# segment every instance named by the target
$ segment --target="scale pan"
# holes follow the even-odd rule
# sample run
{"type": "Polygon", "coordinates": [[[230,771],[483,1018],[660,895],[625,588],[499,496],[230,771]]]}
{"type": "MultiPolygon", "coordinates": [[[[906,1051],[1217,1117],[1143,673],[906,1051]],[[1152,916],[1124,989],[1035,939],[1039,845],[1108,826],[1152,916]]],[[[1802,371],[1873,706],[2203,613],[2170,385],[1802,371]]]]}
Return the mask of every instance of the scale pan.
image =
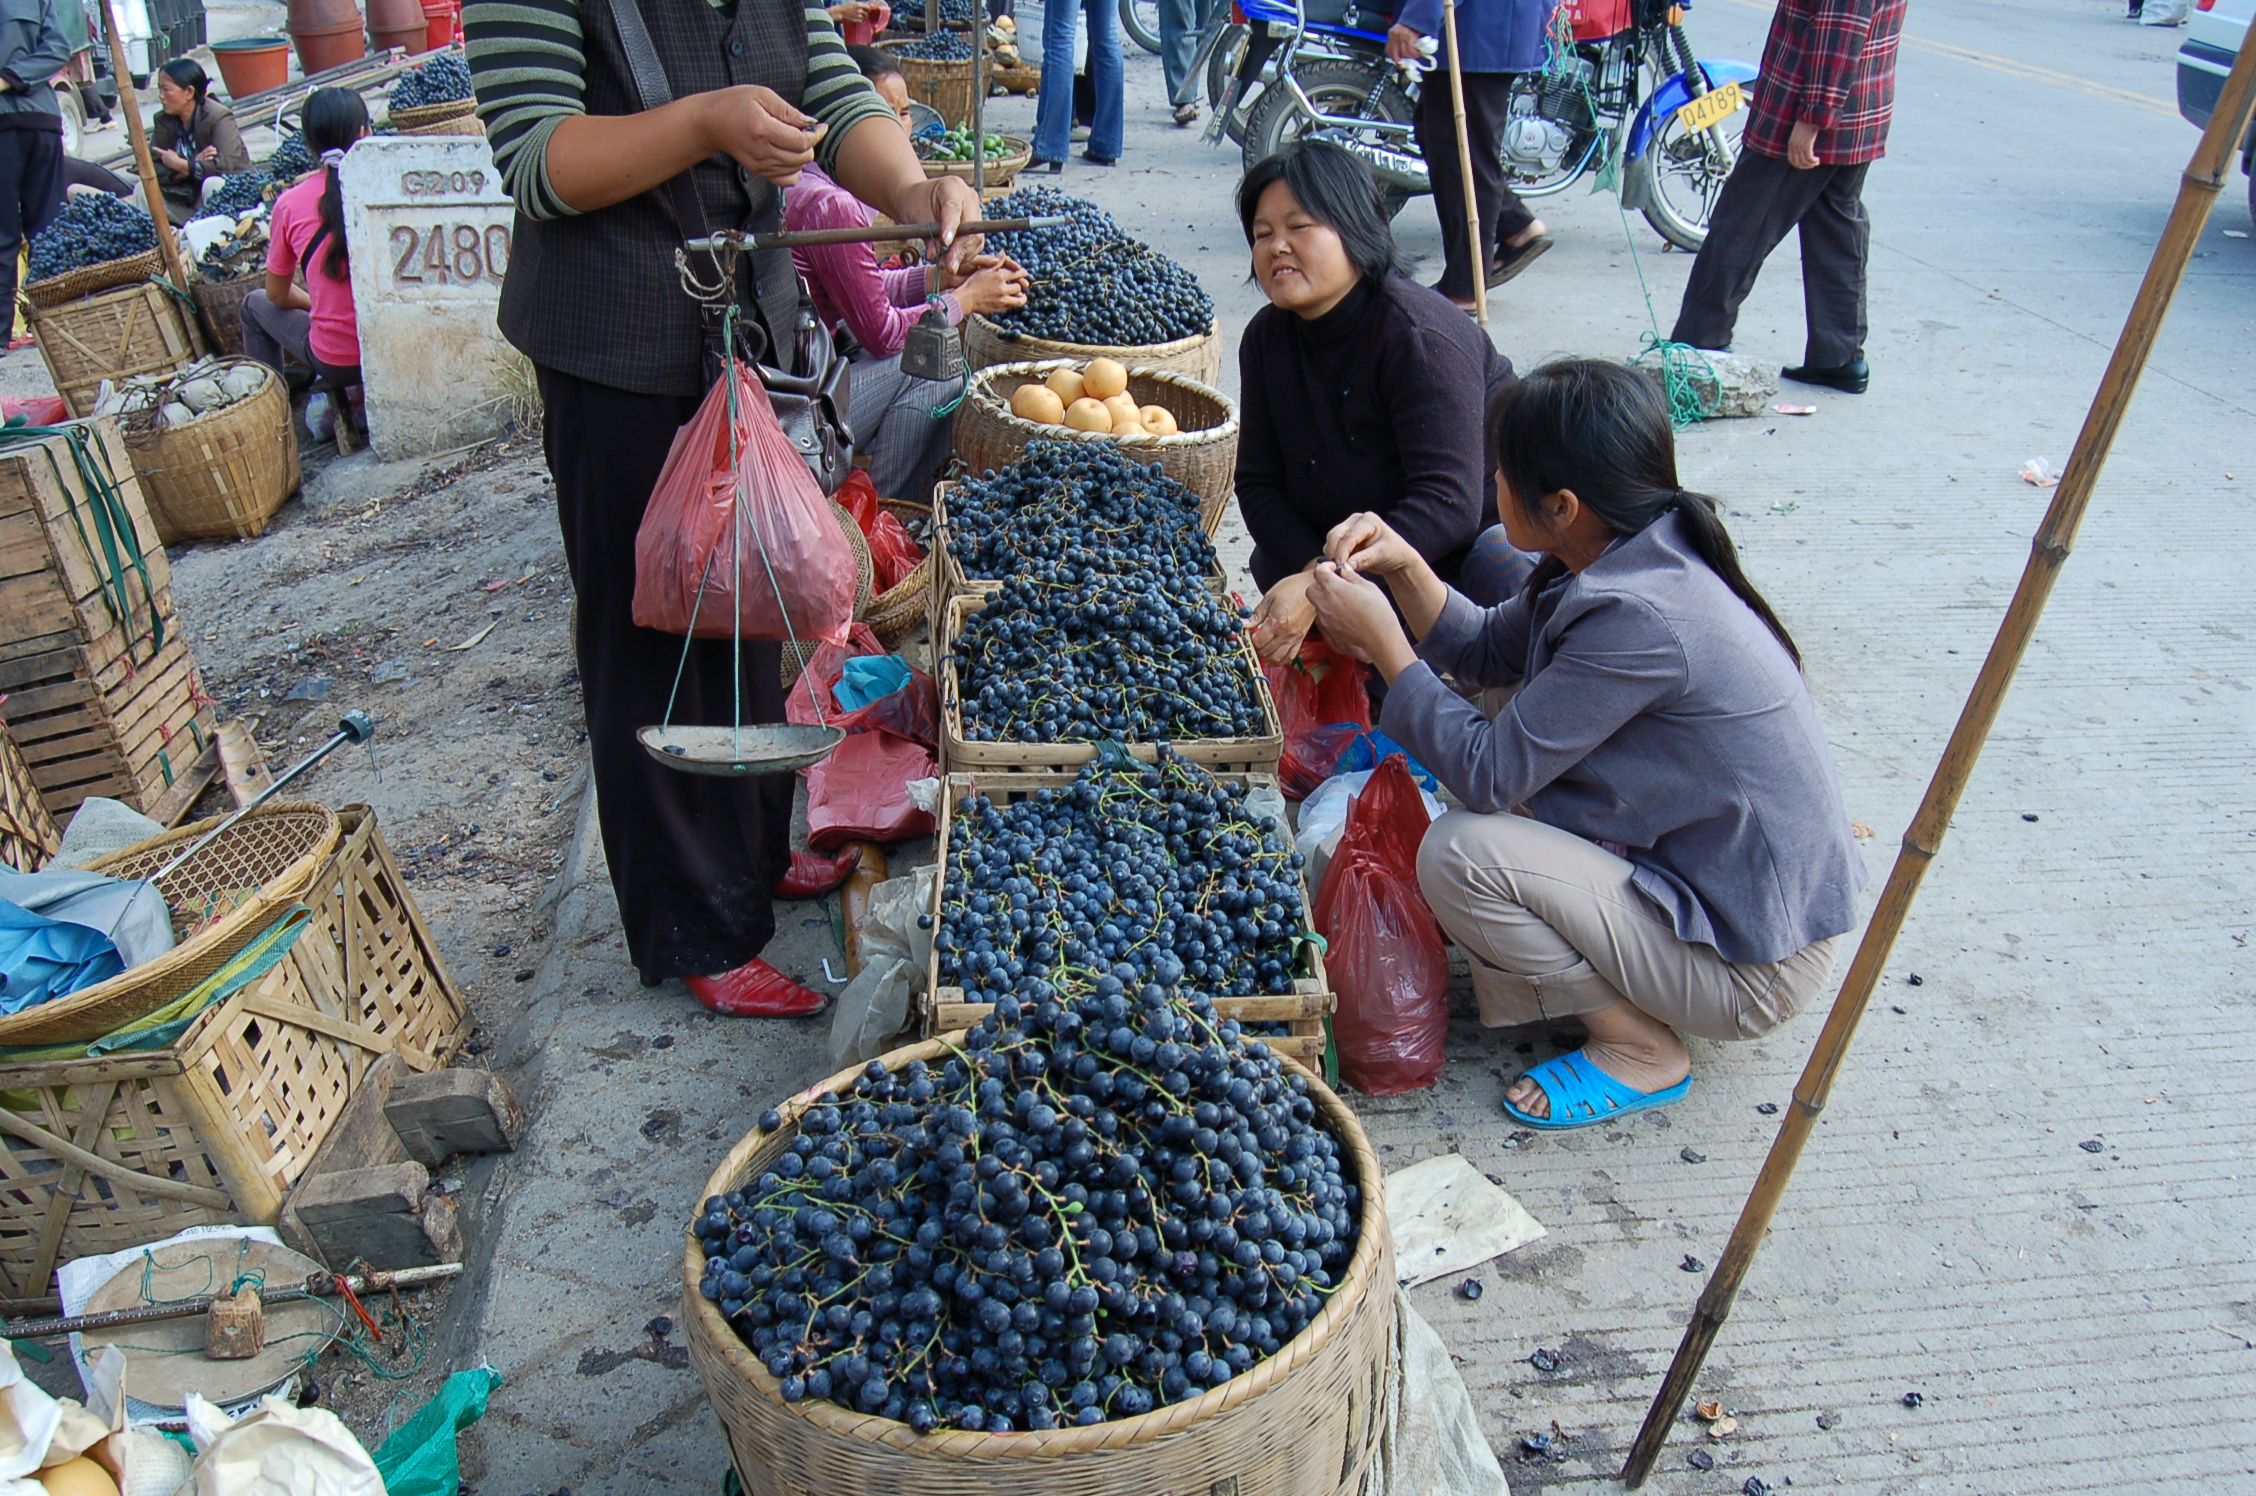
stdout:
{"type": "Polygon", "coordinates": [[[648,753],[667,767],[690,773],[726,777],[791,772],[823,761],[843,739],[845,733],[837,727],[794,724],[764,724],[741,726],[648,726],[636,734],[648,753]]]}

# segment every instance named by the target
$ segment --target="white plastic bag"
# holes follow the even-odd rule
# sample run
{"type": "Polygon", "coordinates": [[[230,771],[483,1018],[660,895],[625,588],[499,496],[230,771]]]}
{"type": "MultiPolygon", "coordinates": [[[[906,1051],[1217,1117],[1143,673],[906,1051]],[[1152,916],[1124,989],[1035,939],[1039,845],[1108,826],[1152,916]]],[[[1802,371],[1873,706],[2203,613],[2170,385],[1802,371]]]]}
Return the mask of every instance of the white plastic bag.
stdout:
{"type": "Polygon", "coordinates": [[[838,1068],[875,1058],[888,1049],[888,1039],[908,1025],[913,997],[924,981],[930,953],[931,932],[917,928],[917,918],[931,908],[936,866],[927,866],[878,884],[871,890],[870,907],[860,938],[862,967],[839,997],[830,1032],[831,1065],[838,1068]]]}
{"type": "MultiPolygon", "coordinates": [[[[1304,859],[1306,885],[1311,891],[1321,887],[1324,871],[1345,827],[1348,806],[1368,782],[1374,770],[1364,770],[1334,776],[1324,781],[1301,805],[1294,845],[1304,859]]],[[[1447,807],[1430,792],[1420,791],[1430,821],[1440,817],[1447,807]]]]}
{"type": "Polygon", "coordinates": [[[188,1395],[186,1411],[190,1434],[200,1449],[192,1471],[194,1496],[384,1496],[385,1486],[371,1456],[336,1415],[323,1408],[298,1408],[271,1394],[244,1418],[231,1421],[221,1409],[195,1394],[188,1395]]]}
{"type": "Polygon", "coordinates": [[[2144,0],[2139,16],[2139,23],[2146,26],[2180,26],[2186,22],[2189,7],[2188,0],[2144,0]]]}

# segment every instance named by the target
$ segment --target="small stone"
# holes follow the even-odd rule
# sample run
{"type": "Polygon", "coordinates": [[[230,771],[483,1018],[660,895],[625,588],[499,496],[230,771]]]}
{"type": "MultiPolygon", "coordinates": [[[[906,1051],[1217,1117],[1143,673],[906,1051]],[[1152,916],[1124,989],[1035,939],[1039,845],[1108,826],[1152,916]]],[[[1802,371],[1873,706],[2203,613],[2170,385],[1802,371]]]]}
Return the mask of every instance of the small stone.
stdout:
{"type": "Polygon", "coordinates": [[[514,974],[513,980],[519,984],[530,982],[536,974],[533,969],[521,969],[514,974]]]}
{"type": "Polygon", "coordinates": [[[1918,1408],[1924,1403],[1923,1394],[1917,1391],[1910,1391],[1902,1395],[1901,1402],[1906,1408],[1918,1408]]]}
{"type": "Polygon", "coordinates": [[[1706,1161],[1707,1156],[1687,1146],[1680,1150],[1679,1156],[1682,1161],[1688,1164],[1700,1164],[1706,1161]]]}
{"type": "Polygon", "coordinates": [[[1547,1349],[1539,1348],[1528,1358],[1531,1365],[1541,1373],[1549,1374],[1558,1371],[1563,1365],[1563,1358],[1560,1354],[1547,1349]]]}
{"type": "Polygon", "coordinates": [[[284,701],[321,701],[327,699],[332,683],[330,677],[310,677],[293,686],[284,697],[284,701]]]}
{"type": "Polygon", "coordinates": [[[1477,1301],[1483,1296],[1484,1287],[1481,1279],[1474,1277],[1466,1279],[1458,1285],[1456,1292],[1457,1296],[1468,1301],[1477,1301]]]}
{"type": "Polygon", "coordinates": [[[1742,1487],[1743,1496],[1770,1496],[1771,1489],[1768,1484],[1758,1477],[1750,1476],[1744,1483],[1742,1487]]]}
{"type": "Polygon", "coordinates": [[[1908,1010],[1904,1007],[1900,1005],[1891,1005],[1891,1009],[1895,1014],[1902,1015],[1906,1014],[1908,1010]]]}
{"type": "Polygon", "coordinates": [[[495,944],[491,953],[496,957],[505,957],[510,954],[511,948],[507,942],[495,944]]]}
{"type": "Polygon", "coordinates": [[[1769,1102],[1759,1103],[1755,1108],[1759,1114],[1767,1116],[1777,1114],[1780,1109],[1777,1103],[1769,1102]]]}
{"type": "Polygon", "coordinates": [[[2022,818],[2025,822],[2034,823],[2039,821],[2039,816],[2034,813],[2023,813],[2022,818]]]}
{"type": "Polygon", "coordinates": [[[1688,1454],[1688,1462],[1692,1468],[1705,1472],[1713,1470],[1715,1463],[1713,1455],[1703,1448],[1696,1448],[1688,1454]]]}
{"type": "Polygon", "coordinates": [[[381,662],[375,666],[370,676],[371,684],[406,683],[411,679],[410,663],[405,657],[381,662]]]}
{"type": "Polygon", "coordinates": [[[1839,1413],[1828,1410],[1817,1414],[1815,1420],[1818,1427],[1822,1430],[1830,1431],[1841,1422],[1839,1413]]]}
{"type": "Polygon", "coordinates": [[[673,1035],[660,1034],[651,1040],[651,1048],[661,1050],[671,1048],[676,1041],[673,1035]]]}
{"type": "Polygon", "coordinates": [[[1706,1264],[1700,1259],[1690,1254],[1685,1254],[1679,1265],[1681,1271],[1688,1273],[1699,1273],[1706,1271],[1706,1264]]]}
{"type": "Polygon", "coordinates": [[[2100,1153],[2105,1146],[2101,1140],[2095,1139],[2089,1139],[2078,1143],[2078,1147],[2087,1153],[2094,1154],[2100,1153]]]}

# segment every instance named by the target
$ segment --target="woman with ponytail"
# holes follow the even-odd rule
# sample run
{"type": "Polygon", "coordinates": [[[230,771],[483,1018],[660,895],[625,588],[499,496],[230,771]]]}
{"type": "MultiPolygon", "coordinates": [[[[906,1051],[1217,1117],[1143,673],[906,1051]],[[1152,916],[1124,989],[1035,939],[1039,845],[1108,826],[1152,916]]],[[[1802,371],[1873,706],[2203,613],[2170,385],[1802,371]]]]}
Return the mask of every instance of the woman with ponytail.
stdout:
{"type": "MultiPolygon", "coordinates": [[[[270,215],[270,244],[265,289],[251,293],[241,308],[244,354],[287,374],[286,355],[333,389],[358,386],[360,358],[339,169],[352,144],[370,132],[366,103],[353,90],[332,87],[315,90],[307,99],[301,115],[306,142],[322,164],[275,199],[270,215]]],[[[307,427],[317,441],[329,435],[317,394],[304,413],[307,427]]]]}
{"type": "Polygon", "coordinates": [[[1667,402],[1652,379],[1617,364],[1572,359],[1551,364],[1497,396],[1489,420],[1501,515],[1513,545],[1544,557],[1517,595],[1485,611],[1442,583],[1423,559],[1374,515],[1356,515],[1332,529],[1310,596],[1328,640],[1365,652],[1390,684],[1380,725],[1445,782],[1464,806],[1433,824],[1419,854],[1420,885],[1438,920],[1468,956],[1483,1024],[1498,1028],[1574,1017],[1588,1032],[1584,1048],[1533,1067],[1506,1091],[1505,1110],[1524,1125],[1549,1130],[1587,1125],[1679,1100],[1692,1084],[1682,1033],[1713,1040],[1752,1039],[1803,1010],[1824,988],[1866,875],[1851,836],[1834,764],[1787,631],[1744,573],[1711,499],[1679,486],[1667,402]],[[1445,672],[1462,685],[1518,688],[1492,720],[1441,680],[1445,672]]]}

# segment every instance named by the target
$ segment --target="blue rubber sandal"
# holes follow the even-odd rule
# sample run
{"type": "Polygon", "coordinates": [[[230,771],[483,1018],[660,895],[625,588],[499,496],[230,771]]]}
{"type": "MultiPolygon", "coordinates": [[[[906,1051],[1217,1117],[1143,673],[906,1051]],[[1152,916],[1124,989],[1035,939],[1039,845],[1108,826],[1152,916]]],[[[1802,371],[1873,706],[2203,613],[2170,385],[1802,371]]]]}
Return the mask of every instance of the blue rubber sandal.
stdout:
{"type": "Polygon", "coordinates": [[[1550,1117],[1540,1119],[1519,1111],[1507,1101],[1502,1106],[1507,1115],[1524,1126],[1540,1130],[1568,1130],[1608,1121],[1643,1110],[1665,1106],[1683,1099],[1691,1090],[1692,1077],[1655,1093],[1641,1093],[1612,1078],[1578,1050],[1531,1067],[1524,1077],[1535,1081],[1550,1101],[1550,1117]]]}

